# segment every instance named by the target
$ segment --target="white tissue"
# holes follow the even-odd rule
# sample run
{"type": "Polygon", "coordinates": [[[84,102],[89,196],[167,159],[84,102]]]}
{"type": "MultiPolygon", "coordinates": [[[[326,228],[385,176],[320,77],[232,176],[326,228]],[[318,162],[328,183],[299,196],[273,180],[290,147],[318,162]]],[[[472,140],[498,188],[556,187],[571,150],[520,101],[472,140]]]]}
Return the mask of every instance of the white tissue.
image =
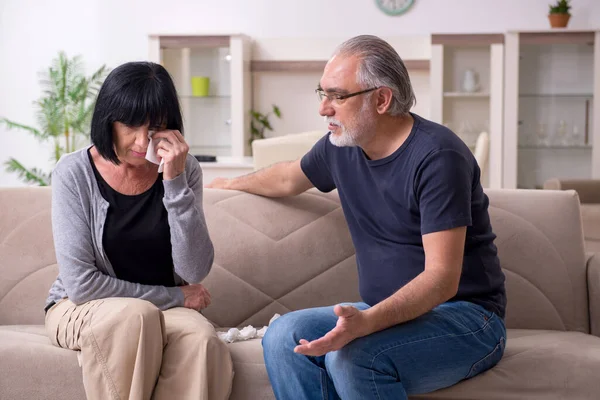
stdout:
{"type": "MultiPolygon", "coordinates": [[[[217,332],[219,338],[224,341],[228,343],[247,340],[255,338],[263,338],[267,330],[267,326],[263,326],[263,328],[257,330],[254,326],[249,325],[240,330],[237,328],[232,328],[225,332],[217,332]]],[[[279,314],[275,314],[269,322],[269,325],[280,316],[279,314]]]]}
{"type": "Polygon", "coordinates": [[[159,158],[156,154],[155,151],[155,144],[153,138],[152,140],[152,135],[156,132],[150,130],[148,134],[149,142],[148,148],[146,154],[146,159],[151,162],[155,164],[158,164],[159,166],[158,172],[161,173],[163,172],[163,168],[164,160],[159,158]]]}

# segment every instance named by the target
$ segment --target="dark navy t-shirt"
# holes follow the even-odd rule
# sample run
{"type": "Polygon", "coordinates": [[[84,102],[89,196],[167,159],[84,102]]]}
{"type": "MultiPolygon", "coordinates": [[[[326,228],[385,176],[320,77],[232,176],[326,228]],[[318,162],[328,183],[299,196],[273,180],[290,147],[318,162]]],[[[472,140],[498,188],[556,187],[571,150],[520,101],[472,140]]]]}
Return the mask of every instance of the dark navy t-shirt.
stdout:
{"type": "Polygon", "coordinates": [[[472,153],[462,140],[445,127],[412,114],[415,124],[404,143],[390,156],[377,160],[370,160],[360,147],[337,147],[330,143],[328,133],[301,159],[302,170],[317,189],[327,192],[337,188],[356,252],[361,296],[366,303],[372,306],[388,297],[424,271],[425,259],[422,235],[467,225],[462,273],[457,294],[452,300],[467,300],[480,305],[504,318],[506,302],[504,282],[505,278],[500,266],[488,212],[489,201],[480,183],[480,170],[472,153]]]}

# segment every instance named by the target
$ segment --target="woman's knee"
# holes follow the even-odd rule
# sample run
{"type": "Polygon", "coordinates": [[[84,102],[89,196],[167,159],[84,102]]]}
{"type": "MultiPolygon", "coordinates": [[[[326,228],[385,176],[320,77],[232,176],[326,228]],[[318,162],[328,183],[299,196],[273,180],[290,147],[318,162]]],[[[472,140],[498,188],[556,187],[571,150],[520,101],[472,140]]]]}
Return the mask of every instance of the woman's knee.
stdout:
{"type": "Polygon", "coordinates": [[[140,299],[130,298],[116,299],[115,298],[107,300],[103,305],[103,309],[94,315],[91,320],[91,324],[93,328],[105,327],[110,333],[123,332],[127,334],[138,333],[145,329],[153,330],[158,329],[163,330],[164,322],[161,310],[151,303],[140,299]]]}

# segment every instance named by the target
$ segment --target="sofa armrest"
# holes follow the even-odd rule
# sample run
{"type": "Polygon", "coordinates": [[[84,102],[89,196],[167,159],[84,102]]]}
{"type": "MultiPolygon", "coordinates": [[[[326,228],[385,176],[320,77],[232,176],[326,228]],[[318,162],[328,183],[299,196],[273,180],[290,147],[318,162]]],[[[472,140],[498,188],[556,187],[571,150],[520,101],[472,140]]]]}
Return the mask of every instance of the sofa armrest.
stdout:
{"type": "Polygon", "coordinates": [[[588,253],[587,262],[587,270],[588,292],[589,303],[590,323],[590,333],[600,337],[600,253],[588,253]]]}
{"type": "Polygon", "coordinates": [[[588,179],[561,179],[554,178],[544,181],[543,188],[547,190],[575,190],[580,198],[580,203],[584,204],[593,203],[600,203],[600,180],[588,179]]]}

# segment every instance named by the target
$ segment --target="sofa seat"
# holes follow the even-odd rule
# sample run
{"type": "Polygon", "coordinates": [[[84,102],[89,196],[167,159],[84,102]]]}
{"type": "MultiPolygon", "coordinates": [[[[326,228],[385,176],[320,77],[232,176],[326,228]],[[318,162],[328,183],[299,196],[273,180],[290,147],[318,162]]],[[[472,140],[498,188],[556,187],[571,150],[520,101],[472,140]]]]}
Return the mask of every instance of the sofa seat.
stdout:
{"type": "MultiPolygon", "coordinates": [[[[444,399],[467,400],[494,399],[503,400],[561,398],[575,399],[582,398],[592,398],[600,392],[600,338],[577,332],[509,329],[507,345],[504,357],[496,367],[474,378],[447,389],[428,394],[410,397],[415,399],[440,400],[444,399]],[[589,386],[590,379],[597,381],[595,386],[589,386]]],[[[37,376],[56,376],[52,385],[30,385],[32,390],[28,398],[42,398],[51,394],[64,399],[84,399],[81,373],[75,352],[54,347],[46,336],[44,327],[40,325],[11,325],[0,327],[0,359],[7,362],[0,363],[0,376],[8,382],[19,380],[27,382],[37,376]],[[27,351],[28,369],[16,369],[8,367],[16,364],[23,356],[23,351],[27,351]],[[34,390],[44,387],[43,393],[34,390]]],[[[235,374],[231,400],[244,398],[265,399],[274,398],[265,368],[260,338],[229,344],[234,364],[235,374]]],[[[10,393],[10,385],[0,385],[0,398],[18,398],[10,393]]]]}
{"type": "Polygon", "coordinates": [[[82,382],[82,374],[78,362],[76,352],[53,346],[47,336],[43,325],[2,325],[0,329],[0,399],[49,399],[82,400],[86,398],[82,382]],[[27,368],[16,367],[23,365],[25,361],[27,368]]]}

